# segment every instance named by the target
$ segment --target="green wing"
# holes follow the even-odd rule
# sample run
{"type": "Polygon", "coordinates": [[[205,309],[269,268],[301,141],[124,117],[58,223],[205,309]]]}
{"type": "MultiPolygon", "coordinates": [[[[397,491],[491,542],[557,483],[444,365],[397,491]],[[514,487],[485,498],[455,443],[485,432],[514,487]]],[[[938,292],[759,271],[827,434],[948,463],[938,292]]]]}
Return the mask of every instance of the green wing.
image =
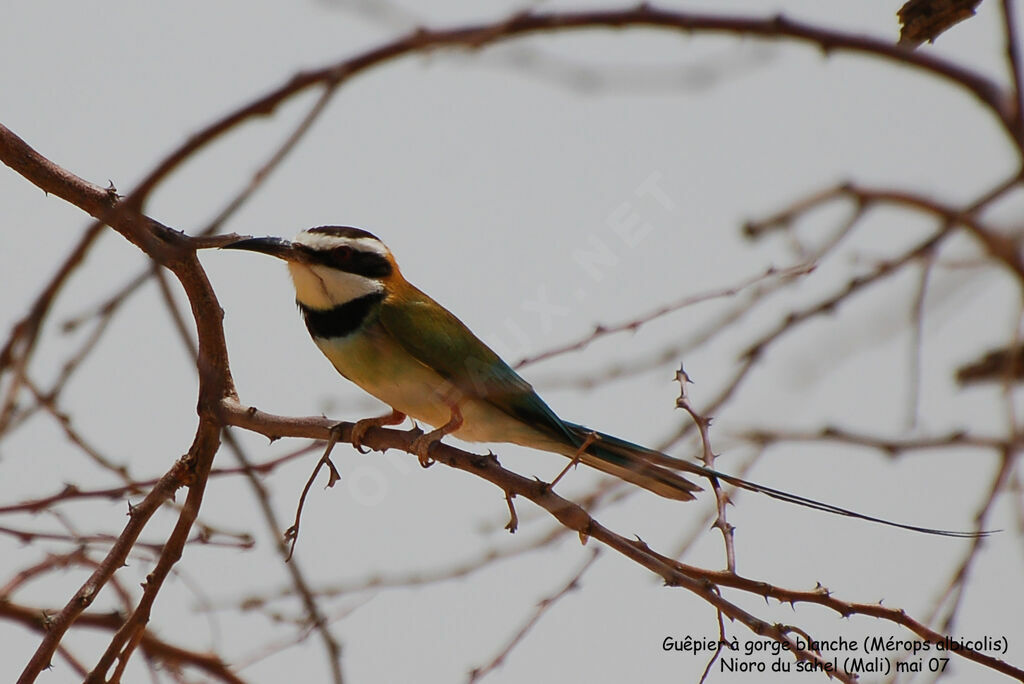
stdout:
{"type": "Polygon", "coordinates": [[[563,422],[536,393],[533,388],[453,315],[414,287],[411,295],[387,302],[379,311],[379,321],[387,333],[411,355],[449,382],[465,395],[485,400],[499,410],[531,426],[543,435],[576,449],[596,435],[599,439],[580,457],[584,463],[669,498],[687,500],[700,488],[657,462],[662,459],[670,468],[677,463],[674,459],[608,435],[596,433],[582,426],[563,422]]]}
{"type": "Polygon", "coordinates": [[[455,316],[414,287],[415,294],[381,307],[379,315],[380,322],[396,342],[420,362],[432,369],[465,395],[486,400],[500,410],[533,426],[541,432],[564,439],[570,444],[578,445],[578,440],[524,379],[478,338],[455,316]]]}

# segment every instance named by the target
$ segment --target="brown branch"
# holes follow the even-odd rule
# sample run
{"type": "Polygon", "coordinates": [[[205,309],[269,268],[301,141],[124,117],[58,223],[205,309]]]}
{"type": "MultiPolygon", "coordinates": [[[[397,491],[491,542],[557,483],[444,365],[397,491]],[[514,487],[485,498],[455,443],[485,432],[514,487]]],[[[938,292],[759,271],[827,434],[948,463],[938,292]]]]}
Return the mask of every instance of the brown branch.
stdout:
{"type": "MultiPolygon", "coordinates": [[[[711,418],[697,412],[691,404],[688,396],[687,387],[691,381],[681,364],[674,377],[680,388],[680,393],[676,401],[676,407],[681,408],[689,414],[700,435],[702,447],[702,461],[707,468],[714,469],[716,455],[713,451],[711,444],[709,430],[711,418]]],[[[726,569],[732,573],[736,573],[736,564],[734,532],[735,528],[727,520],[726,512],[729,501],[728,496],[717,479],[712,479],[711,484],[716,500],[716,516],[712,527],[716,528],[721,532],[725,546],[726,554],[726,569]]]]}
{"type": "MultiPolygon", "coordinates": [[[[62,533],[22,529],[5,526],[0,526],[0,535],[5,535],[16,539],[23,543],[30,543],[41,540],[58,541],[78,545],[99,545],[106,548],[119,539],[115,536],[110,534],[98,534],[62,533]]],[[[200,533],[186,540],[189,543],[198,543],[244,549],[252,548],[253,544],[251,537],[245,536],[236,536],[232,541],[221,541],[211,540],[208,534],[200,533]]],[[[164,549],[164,542],[146,542],[136,540],[135,548],[146,548],[158,553],[164,549]]]]}
{"type": "Polygon", "coordinates": [[[37,340],[44,320],[56,296],[71,275],[83,261],[89,250],[103,229],[103,224],[96,222],[90,226],[40,294],[36,298],[27,314],[15,324],[7,341],[0,351],[0,378],[12,364],[16,366],[13,380],[0,408],[0,435],[5,431],[15,404],[15,398],[37,340]]]}
{"type": "MultiPolygon", "coordinates": [[[[980,551],[984,540],[977,538],[972,540],[970,545],[957,569],[953,573],[946,590],[936,604],[936,615],[940,606],[947,597],[953,596],[953,602],[939,626],[945,631],[951,630],[966,588],[969,572],[980,551]]],[[[1010,484],[1010,476],[1018,460],[1016,452],[1012,449],[1008,448],[1003,450],[1000,467],[993,478],[989,491],[975,515],[975,529],[982,529],[1000,493],[1007,491],[1010,484]]],[[[934,616],[929,616],[929,624],[934,616]]]]}
{"type": "MultiPolygon", "coordinates": [[[[962,228],[976,239],[993,259],[1007,268],[1020,280],[1024,281],[1024,260],[1021,256],[1016,242],[981,222],[976,215],[980,208],[991,201],[987,193],[981,198],[961,209],[909,191],[899,191],[886,188],[872,188],[851,183],[844,183],[811,194],[778,214],[763,221],[748,224],[744,232],[751,237],[758,237],[771,228],[786,225],[796,217],[810,210],[838,199],[850,199],[860,208],[872,205],[892,205],[914,210],[941,220],[945,224],[962,228]]],[[[1019,181],[1014,177],[1009,183],[996,186],[1000,194],[1019,181]]]]}
{"type": "Polygon", "coordinates": [[[330,458],[331,453],[337,441],[337,437],[332,434],[328,440],[323,454],[311,473],[300,495],[293,523],[284,533],[284,539],[290,542],[285,560],[287,562],[291,560],[298,538],[302,513],[307,495],[311,487],[322,467],[327,466],[329,475],[327,488],[333,487],[340,479],[340,475],[330,458]]]}
{"type": "MultiPolygon", "coordinates": [[[[704,414],[715,413],[730,400],[758,362],[762,359],[767,349],[787,334],[816,317],[832,313],[841,303],[863,289],[898,272],[903,266],[931,252],[952,232],[950,226],[946,225],[924,240],[895,258],[877,264],[871,273],[853,278],[839,291],[806,308],[790,312],[772,329],[746,348],[740,355],[740,365],[731,378],[719,392],[702,410],[704,414]]],[[[669,441],[670,446],[690,434],[691,425],[684,425],[678,429],[669,441]]]]}
{"type": "Polygon", "coordinates": [[[219,443],[219,424],[214,420],[217,404],[225,397],[234,395],[221,319],[223,315],[212,288],[193,251],[185,245],[182,235],[144,216],[120,206],[116,194],[87,182],[46,159],[8,129],[0,124],[0,160],[45,191],[61,197],[113,228],[157,261],[170,269],[183,285],[191,305],[199,342],[199,425],[189,454],[178,461],[144,500],[102,563],[57,617],[19,678],[19,684],[31,683],[48,664],[66,630],[77,619],[123,562],[142,529],[156,510],[182,485],[188,485],[189,493],[178,520],[134,613],[116,635],[100,664],[104,674],[118,648],[146,625],[150,609],[163,580],[179,557],[198,512],[209,471],[219,443]]]}
{"type": "MultiPolygon", "coordinates": [[[[707,344],[752,313],[765,300],[785,287],[800,282],[797,277],[784,277],[761,283],[745,291],[750,292],[745,300],[703,328],[699,329],[682,342],[674,342],[641,359],[611,365],[605,371],[592,372],[569,378],[547,378],[536,383],[545,387],[568,387],[590,389],[602,383],[651,370],[675,363],[691,351],[707,344]]],[[[856,208],[835,233],[820,247],[800,254],[804,264],[783,269],[781,273],[799,275],[817,268],[817,264],[829,254],[853,229],[863,214],[863,208],[856,208]]],[[[750,237],[769,229],[750,222],[744,229],[750,237]]]]}
{"type": "Polygon", "coordinates": [[[972,17],[981,0],[908,0],[897,12],[901,25],[899,44],[916,47],[925,41],[932,42],[941,34],[960,22],[972,17]]]}
{"type": "Polygon", "coordinates": [[[909,385],[910,389],[907,400],[907,424],[911,429],[917,426],[919,416],[921,385],[922,381],[921,372],[921,360],[924,344],[924,327],[925,305],[931,273],[935,262],[934,258],[927,256],[922,259],[917,286],[911,309],[911,318],[912,322],[909,346],[909,385]]]}
{"type": "Polygon", "coordinates": [[[141,503],[131,509],[129,522],[101,563],[55,618],[49,620],[43,640],[18,680],[18,684],[27,684],[35,680],[39,673],[48,666],[53,653],[67,629],[77,620],[112,576],[124,563],[145,525],[162,504],[169,500],[185,480],[190,466],[189,457],[182,457],[157,483],[141,503]]]}
{"type": "Polygon", "coordinates": [[[722,611],[716,611],[716,615],[719,632],[719,638],[717,646],[712,656],[707,663],[697,684],[702,684],[706,681],[715,662],[719,659],[723,649],[728,642],[724,622],[722,611]]]}
{"type": "MultiPolygon", "coordinates": [[[[119,500],[131,494],[140,494],[150,487],[158,483],[158,478],[146,480],[135,480],[121,486],[89,490],[84,490],[74,485],[68,485],[56,493],[7,505],[0,506],[0,514],[19,512],[37,512],[50,509],[54,504],[64,503],[82,499],[104,499],[119,500]]],[[[311,444],[264,462],[233,468],[215,468],[210,471],[210,477],[219,477],[246,474],[248,470],[255,474],[263,474],[270,473],[278,467],[307,454],[315,447],[311,444]]]]}
{"type": "MultiPolygon", "coordinates": [[[[249,117],[268,114],[292,95],[318,84],[333,88],[356,73],[399,56],[443,46],[477,47],[533,32],[600,27],[648,26],[683,31],[708,31],[805,41],[827,51],[844,50],[871,55],[928,72],[971,92],[998,117],[1020,150],[1019,106],[1008,106],[1005,92],[983,76],[931,56],[910,53],[882,41],[839,33],[783,19],[752,19],[667,12],[642,5],[634,9],[604,12],[521,14],[500,23],[438,31],[420,31],[322,70],[297,75],[290,83],[235,112],[196,135],[155,169],[123,203],[113,192],[88,183],[45,159],[0,125],[0,159],[41,188],[72,203],[111,227],[177,276],[186,291],[198,334],[199,423],[190,453],[175,464],[146,497],[111,550],[76,596],[63,608],[19,681],[32,682],[57,649],[63,634],[111,578],[150,517],[179,486],[188,485],[189,493],[175,528],[134,612],[122,625],[91,677],[101,679],[117,659],[120,674],[136,644],[142,644],[150,610],[162,583],[179,557],[198,513],[216,449],[221,418],[245,421],[245,412],[237,413],[217,299],[193,252],[196,246],[213,242],[193,241],[138,213],[144,201],[156,184],[197,150],[249,117]]],[[[756,632],[790,644],[791,627],[767,625],[707,588],[704,577],[696,581],[670,559],[664,559],[641,543],[627,540],[602,527],[582,509],[535,483],[498,468],[496,462],[440,447],[434,451],[445,462],[494,482],[506,493],[529,497],[578,534],[593,537],[658,573],[671,584],[684,586],[756,632]]],[[[1021,265],[1013,244],[994,232],[977,230],[957,217],[991,255],[1021,275],[1021,265]]],[[[375,435],[403,435],[394,431],[375,429],[366,436],[371,445],[375,435]]],[[[313,425],[300,421],[287,424],[290,431],[302,431],[313,425]]],[[[816,659],[815,653],[796,651],[798,658],[816,659]]],[[[746,359],[752,365],[756,353],[746,359]]]]}
{"type": "MultiPolygon", "coordinates": [[[[1012,467],[1016,462],[1016,453],[1024,446],[1020,436],[1007,439],[975,436],[964,432],[955,432],[940,436],[897,439],[854,432],[834,427],[825,427],[819,431],[809,432],[767,430],[750,430],[740,433],[740,437],[763,447],[774,444],[815,442],[836,443],[876,450],[891,458],[904,452],[956,448],[972,448],[995,452],[1000,456],[999,467],[985,496],[974,517],[974,529],[980,531],[984,528],[998,495],[1009,490],[1012,467]]],[[[942,604],[952,596],[953,603],[940,627],[945,632],[951,631],[953,618],[965,587],[970,567],[985,541],[982,537],[971,538],[971,543],[936,604],[935,611],[923,620],[924,624],[932,624],[942,604]]]]}
{"type": "Polygon", "coordinates": [[[23,568],[19,571],[4,585],[0,587],[0,600],[6,600],[21,586],[39,575],[50,572],[67,568],[72,566],[86,563],[87,556],[84,548],[80,547],[70,552],[62,554],[47,554],[46,558],[32,566],[23,568]]]}
{"type": "MultiPolygon", "coordinates": [[[[218,245],[199,239],[212,235],[251,198],[302,139],[322,113],[336,88],[327,87],[302,120],[281,144],[253,174],[248,184],[243,188],[218,212],[214,218],[195,234],[191,242],[195,248],[218,245]]],[[[93,315],[112,314],[152,277],[159,275],[159,265],[153,264],[130,279],[103,301],[100,306],[65,322],[65,327],[74,327],[93,315]]],[[[147,192],[140,188],[130,193],[129,197],[142,197],[134,201],[142,203],[147,192]]],[[[166,176],[150,177],[146,180],[151,188],[166,176]]],[[[193,148],[192,153],[198,152],[200,148],[193,148]]]]}
{"type": "MultiPolygon", "coordinates": [[[[521,545],[493,547],[480,552],[470,559],[434,569],[421,570],[404,573],[384,574],[376,573],[361,581],[344,584],[319,585],[314,594],[319,597],[334,598],[348,594],[389,589],[419,587],[465,577],[499,562],[514,558],[548,547],[568,534],[570,530],[555,524],[550,530],[521,545]]],[[[294,596],[295,588],[276,590],[272,593],[249,595],[225,605],[231,607],[238,607],[243,610],[260,608],[275,600],[294,596]]]]}
{"type": "Polygon", "coordinates": [[[294,591],[300,598],[308,623],[318,632],[326,650],[333,681],[337,684],[342,684],[342,675],[340,662],[341,646],[330,630],[327,618],[317,604],[314,594],[297,559],[289,558],[290,551],[280,533],[280,525],[270,501],[270,494],[261,481],[257,471],[250,463],[248,457],[231,430],[226,430],[224,434],[224,441],[241,465],[242,470],[252,489],[268,529],[275,541],[275,548],[289,573],[294,591]]]}
{"type": "Polygon", "coordinates": [[[1020,48],[1014,16],[1015,14],[1014,0],[1002,0],[1000,4],[1002,12],[1002,20],[1005,39],[1005,49],[1013,86],[1012,90],[1013,120],[1015,133],[1018,139],[1024,139],[1024,79],[1020,48]]]}
{"type": "Polygon", "coordinates": [[[164,178],[198,150],[250,118],[269,115],[285,101],[311,87],[319,85],[335,86],[372,67],[411,54],[446,47],[478,48],[533,33],[582,29],[644,27],[690,33],[719,33],[808,43],[828,54],[834,51],[844,51],[875,57],[923,71],[964,89],[980,100],[1010,134],[1012,142],[1019,150],[1024,144],[1015,134],[1014,120],[1015,108],[1007,93],[989,78],[957,64],[928,54],[914,52],[886,40],[845,33],[780,17],[758,18],[678,12],[642,5],[622,10],[565,12],[523,12],[501,21],[451,29],[432,30],[420,28],[404,37],[325,67],[296,74],[286,83],[230,113],[192,136],[150,173],[126,200],[133,208],[164,178]]]}
{"type": "MultiPolygon", "coordinates": [[[[154,600],[172,567],[180,558],[190,530],[197,517],[211,466],[219,444],[219,425],[205,418],[200,424],[196,439],[189,453],[179,461],[169,474],[174,473],[180,463],[185,471],[179,474],[183,479],[173,485],[187,484],[189,492],[175,526],[168,538],[156,566],[147,576],[142,597],[131,615],[118,630],[103,656],[86,681],[92,683],[105,681],[105,675],[116,656],[126,661],[146,626],[154,600]]],[[[115,548],[122,542],[120,537],[115,548]]]]}
{"type": "MultiPolygon", "coordinates": [[[[900,609],[873,604],[842,601],[821,590],[803,591],[786,589],[724,571],[712,571],[684,564],[657,552],[641,541],[628,539],[603,526],[584,509],[556,494],[547,483],[523,477],[501,467],[494,457],[473,454],[439,443],[432,448],[431,457],[437,461],[487,480],[502,490],[528,499],[544,509],[564,526],[587,538],[593,538],[663,578],[666,584],[687,589],[700,597],[731,619],[741,622],[757,635],[768,637],[787,645],[797,659],[823,663],[820,655],[801,648],[790,635],[794,628],[783,625],[767,623],[722,597],[718,587],[730,587],[765,598],[772,598],[785,603],[809,603],[824,606],[845,617],[860,614],[883,619],[902,626],[928,641],[939,642],[948,637],[929,628],[900,609]]],[[[273,439],[285,436],[326,439],[335,433],[339,441],[350,442],[352,423],[335,424],[324,418],[289,418],[271,415],[228,398],[222,402],[223,419],[227,423],[257,432],[273,439]]],[[[361,440],[363,445],[381,451],[392,448],[413,454],[412,445],[420,431],[399,431],[376,427],[368,430],[361,440]]],[[[1024,670],[971,648],[955,651],[959,656],[1024,681],[1024,670]]],[[[843,681],[852,681],[840,673],[831,672],[843,681]]]]}
{"type": "MultiPolygon", "coordinates": [[[[217,655],[196,652],[171,644],[160,639],[147,630],[143,634],[139,644],[142,651],[148,656],[169,666],[187,665],[195,668],[216,680],[233,684],[244,684],[244,680],[235,675],[217,655]]],[[[48,617],[50,611],[16,604],[0,598],[0,617],[14,621],[45,635],[52,626],[52,619],[48,617]]],[[[116,630],[125,622],[119,613],[105,613],[83,612],[76,621],[76,626],[112,630],[116,630]]]]}
{"type": "MultiPolygon", "coordinates": [[[[668,554],[671,558],[682,559],[688,552],[701,538],[704,533],[715,521],[718,511],[719,499],[716,494],[715,506],[698,518],[694,518],[689,532],[681,538],[676,545],[668,554]]],[[[744,478],[760,459],[763,454],[763,450],[761,450],[745,461],[734,473],[737,477],[744,478]]],[[[725,501],[734,504],[744,490],[730,485],[723,491],[725,501]]]]}
{"type": "Polygon", "coordinates": [[[126,466],[117,464],[105,456],[96,448],[87,442],[83,436],[72,426],[70,416],[58,409],[52,396],[42,394],[34,384],[26,378],[25,383],[35,398],[38,406],[55,419],[68,441],[69,441],[85,454],[96,464],[127,482],[131,479],[126,466]]]}
{"type": "Polygon", "coordinates": [[[856,432],[834,426],[825,426],[819,430],[807,432],[756,428],[738,432],[740,438],[763,446],[783,442],[832,442],[864,447],[877,450],[891,457],[903,452],[949,448],[969,447],[1000,452],[1009,447],[1018,448],[1024,447],[1024,442],[977,435],[963,431],[955,431],[942,435],[898,439],[877,435],[856,432]]]}
{"type": "Polygon", "coordinates": [[[812,261],[781,269],[770,267],[766,272],[746,279],[734,285],[687,296],[624,322],[609,325],[601,324],[596,325],[592,332],[574,341],[522,359],[513,365],[517,369],[560,355],[585,348],[592,342],[604,336],[624,332],[634,332],[647,323],[684,308],[715,299],[732,297],[747,289],[768,280],[791,281],[813,272],[815,265],[812,261]]]}
{"type": "Polygon", "coordinates": [[[44,191],[56,195],[109,225],[142,250],[175,273],[188,295],[198,330],[200,354],[201,405],[213,406],[224,396],[235,393],[228,368],[226,346],[221,325],[222,313],[209,282],[185,236],[149,218],[129,210],[120,203],[116,194],[88,182],[61,168],[37,152],[6,127],[0,124],[0,160],[44,191]]]}
{"type": "MultiPolygon", "coordinates": [[[[930,200],[909,194],[885,190],[871,190],[856,187],[851,184],[842,184],[816,192],[763,221],[749,223],[744,230],[748,236],[756,238],[771,228],[787,225],[797,217],[836,198],[852,199],[857,207],[854,216],[861,215],[865,202],[890,202],[925,211],[943,220],[936,232],[900,255],[876,264],[872,272],[851,279],[842,290],[804,309],[791,312],[773,329],[748,346],[740,358],[741,365],[716,397],[703,409],[703,413],[714,413],[732,397],[768,348],[789,332],[815,317],[831,313],[845,300],[865,288],[897,273],[907,264],[923,258],[931,258],[958,224],[973,224],[975,234],[989,234],[989,229],[978,224],[974,216],[983,207],[1001,197],[1020,182],[1019,176],[1011,176],[997,184],[960,210],[935,203],[930,200]]],[[[1013,249],[1000,253],[1004,264],[1019,278],[1024,280],[1024,267],[1013,249]]],[[[687,425],[680,428],[667,443],[666,448],[687,436],[691,428],[687,425]]],[[[992,237],[994,243],[1009,244],[1004,237],[992,237]]]]}
{"type": "Polygon", "coordinates": [[[541,600],[531,616],[495,657],[484,666],[474,668],[470,671],[468,682],[472,684],[481,680],[494,670],[501,666],[512,651],[527,635],[547,612],[562,598],[578,588],[580,579],[599,557],[600,551],[595,549],[585,563],[561,589],[552,595],[541,600]]]}

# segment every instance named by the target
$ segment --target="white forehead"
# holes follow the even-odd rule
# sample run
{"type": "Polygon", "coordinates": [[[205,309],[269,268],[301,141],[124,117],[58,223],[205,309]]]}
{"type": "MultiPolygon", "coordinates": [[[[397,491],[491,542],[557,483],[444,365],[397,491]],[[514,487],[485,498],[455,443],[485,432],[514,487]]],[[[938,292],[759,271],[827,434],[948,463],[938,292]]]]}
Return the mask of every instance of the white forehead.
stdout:
{"type": "Polygon", "coordinates": [[[361,237],[353,238],[306,231],[302,231],[295,237],[294,242],[316,250],[327,250],[343,246],[347,246],[357,251],[377,254],[385,257],[389,255],[389,249],[377,239],[370,237],[361,237]]]}

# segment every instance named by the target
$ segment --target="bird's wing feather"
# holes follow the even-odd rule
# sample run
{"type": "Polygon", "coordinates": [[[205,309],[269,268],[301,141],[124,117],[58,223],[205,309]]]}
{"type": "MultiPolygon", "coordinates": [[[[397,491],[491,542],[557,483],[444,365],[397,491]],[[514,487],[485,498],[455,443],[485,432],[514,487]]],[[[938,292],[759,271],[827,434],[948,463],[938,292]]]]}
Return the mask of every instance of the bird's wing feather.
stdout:
{"type": "Polygon", "coordinates": [[[413,293],[380,308],[379,320],[391,337],[416,359],[448,381],[462,394],[487,401],[500,410],[531,425],[541,432],[573,445],[578,445],[577,438],[537,394],[529,383],[520,376],[456,317],[419,290],[414,289],[413,293]]]}
{"type": "Polygon", "coordinates": [[[380,309],[380,322],[391,336],[410,354],[467,395],[486,400],[500,410],[573,447],[579,447],[588,436],[600,438],[580,456],[585,463],[671,498],[689,499],[701,488],[669,471],[676,470],[727,482],[735,486],[808,508],[930,534],[970,538],[984,536],[991,532],[960,532],[913,526],[871,516],[755,483],[661,453],[603,433],[594,433],[583,426],[563,422],[534,391],[532,387],[453,315],[416,288],[410,288],[413,293],[380,309]]]}

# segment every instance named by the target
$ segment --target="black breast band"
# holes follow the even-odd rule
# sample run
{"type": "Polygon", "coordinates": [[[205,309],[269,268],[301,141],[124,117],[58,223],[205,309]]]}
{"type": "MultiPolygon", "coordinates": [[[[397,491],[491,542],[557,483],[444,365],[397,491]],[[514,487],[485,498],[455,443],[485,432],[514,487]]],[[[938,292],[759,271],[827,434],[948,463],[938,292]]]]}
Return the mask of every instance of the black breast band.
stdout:
{"type": "Polygon", "coordinates": [[[324,310],[311,308],[297,302],[302,314],[309,333],[314,337],[327,339],[344,337],[358,329],[374,307],[385,297],[384,293],[371,293],[332,308],[324,310]]]}

